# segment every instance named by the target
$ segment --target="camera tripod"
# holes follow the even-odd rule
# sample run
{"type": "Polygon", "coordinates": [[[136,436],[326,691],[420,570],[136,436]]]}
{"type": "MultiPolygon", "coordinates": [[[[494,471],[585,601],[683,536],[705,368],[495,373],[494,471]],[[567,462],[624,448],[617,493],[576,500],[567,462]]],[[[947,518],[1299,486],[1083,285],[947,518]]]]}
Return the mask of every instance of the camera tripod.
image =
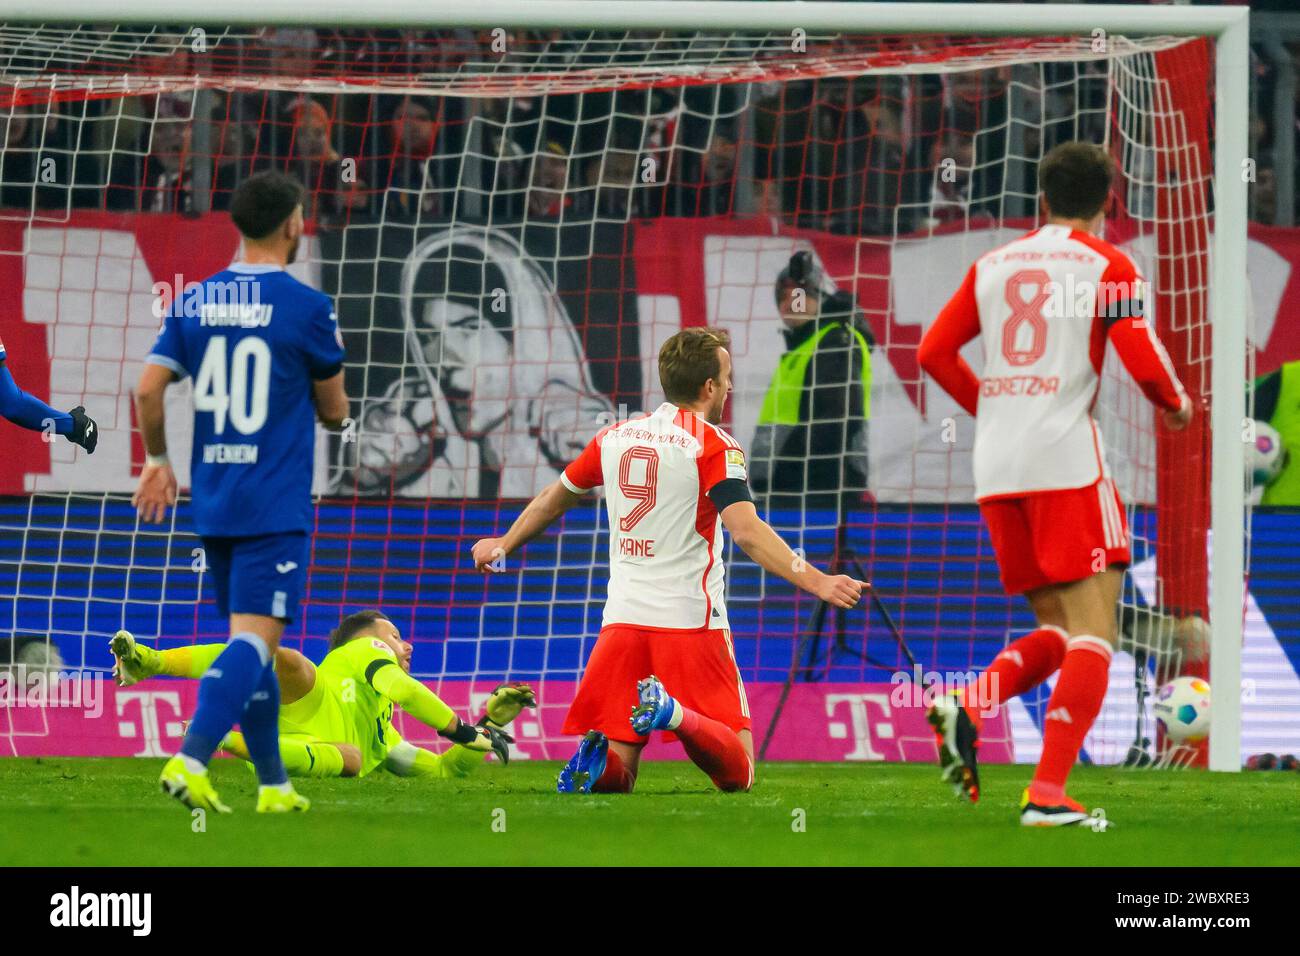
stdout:
{"type": "MultiPolygon", "coordinates": [[[[824,600],[818,600],[809,617],[807,626],[800,634],[792,655],[790,668],[775,710],[758,752],[758,758],[763,759],[796,679],[815,681],[831,668],[837,656],[848,657],[871,666],[891,671],[895,668],[872,657],[865,649],[865,623],[863,629],[863,646],[855,647],[850,641],[848,610],[832,606],[824,600]],[[827,617],[832,611],[834,615],[833,631],[827,635],[827,617]]],[[[829,567],[829,573],[833,575],[851,573],[860,581],[868,581],[868,577],[847,538],[847,529],[842,516],[836,527],[834,552],[829,567]]],[[[872,607],[886,625],[911,668],[918,666],[915,658],[876,589],[869,582],[865,589],[872,607]]]]}

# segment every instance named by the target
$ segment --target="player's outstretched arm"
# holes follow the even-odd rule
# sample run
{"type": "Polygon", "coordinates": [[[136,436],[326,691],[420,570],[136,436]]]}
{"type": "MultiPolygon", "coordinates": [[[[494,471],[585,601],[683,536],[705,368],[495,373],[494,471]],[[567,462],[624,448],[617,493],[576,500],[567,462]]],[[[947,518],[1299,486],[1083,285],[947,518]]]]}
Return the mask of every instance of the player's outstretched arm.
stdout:
{"type": "Polygon", "coordinates": [[[176,478],[168,459],[165,431],[164,395],[166,389],[177,377],[173,369],[148,361],[144,366],[136,390],[137,414],[147,459],[131,503],[136,507],[140,519],[146,522],[160,523],[164,520],[168,507],[175,504],[178,487],[176,478]]]}
{"type": "Polygon", "coordinates": [[[476,570],[487,571],[501,571],[501,561],[516,550],[543,533],[550,525],[580,500],[581,496],[569,490],[562,482],[558,480],[549,485],[530,502],[505,534],[501,537],[480,539],[473,547],[472,556],[476,570]]]}
{"type": "Polygon", "coordinates": [[[433,729],[445,738],[468,749],[482,753],[495,752],[505,764],[509,757],[508,744],[514,741],[511,736],[491,726],[480,727],[460,721],[453,710],[423,684],[395,666],[380,666],[369,679],[375,690],[415,718],[433,729]]]}
{"type": "Polygon", "coordinates": [[[84,406],[80,406],[67,413],[59,412],[41,400],[23,391],[14,380],[4,360],[0,358],[0,415],[13,423],[30,430],[40,431],[52,427],[55,433],[66,436],[70,441],[81,446],[89,453],[93,453],[97,444],[98,430],[96,423],[85,414],[84,406]]]}
{"type": "Polygon", "coordinates": [[[723,523],[737,545],[752,559],[770,573],[776,574],[800,588],[838,607],[850,608],[855,606],[867,584],[845,575],[827,575],[795,553],[768,524],[759,517],[753,503],[749,501],[738,501],[727,506],[721,513],[723,523]]]}
{"type": "Polygon", "coordinates": [[[385,758],[384,768],[389,772],[401,777],[429,777],[441,779],[464,778],[484,761],[484,754],[458,745],[452,747],[440,755],[405,741],[401,741],[390,749],[385,758]]]}

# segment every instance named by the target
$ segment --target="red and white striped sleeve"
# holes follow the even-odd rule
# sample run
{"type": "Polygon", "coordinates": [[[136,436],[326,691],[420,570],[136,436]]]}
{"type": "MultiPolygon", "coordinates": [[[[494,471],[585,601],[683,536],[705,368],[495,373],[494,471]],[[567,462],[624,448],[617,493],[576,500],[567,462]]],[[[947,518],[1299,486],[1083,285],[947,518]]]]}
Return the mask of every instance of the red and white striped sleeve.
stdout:
{"type": "Polygon", "coordinates": [[[1110,257],[1110,263],[1104,272],[1097,300],[1098,316],[1105,326],[1107,337],[1130,373],[1150,401],[1163,409],[1176,412],[1187,399],[1186,392],[1165,349],[1146,318],[1146,297],[1149,287],[1130,258],[1118,252],[1110,257]]]}
{"type": "Polygon", "coordinates": [[[727,442],[714,428],[705,428],[701,437],[703,446],[697,463],[699,474],[700,490],[702,494],[706,494],[719,482],[725,479],[727,442]]]}
{"type": "Polygon", "coordinates": [[[700,494],[708,496],[719,513],[732,503],[752,500],[747,483],[747,461],[739,443],[721,428],[706,427],[703,437],[701,454],[698,461],[700,494]]]}

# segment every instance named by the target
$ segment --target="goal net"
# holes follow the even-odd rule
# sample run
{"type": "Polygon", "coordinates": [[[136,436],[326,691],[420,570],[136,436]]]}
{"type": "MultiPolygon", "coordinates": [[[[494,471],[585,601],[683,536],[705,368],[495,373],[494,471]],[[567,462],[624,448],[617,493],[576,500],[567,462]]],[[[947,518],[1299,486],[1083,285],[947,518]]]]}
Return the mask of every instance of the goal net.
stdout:
{"type": "MultiPolygon", "coordinates": [[[[1133,253],[1153,287],[1155,324],[1192,395],[1211,403],[1208,311],[1212,47],[1205,40],[1107,35],[1020,38],[751,33],[78,26],[6,25],[0,68],[0,332],[16,380],[61,409],[84,403],[103,431],[96,455],[9,428],[0,473],[0,628],[14,660],[101,674],[111,666],[106,640],[120,626],[162,646],[224,639],[186,498],[163,528],[139,525],[128,500],[143,461],[131,393],[169,297],[234,260],[238,241],[225,210],[237,183],[262,168],[292,171],[307,185],[309,230],[292,272],[336,299],[354,419],[340,436],[317,436],[316,526],[305,606],[284,640],[318,661],[341,614],[378,606],[415,646],[413,671],[464,711],[504,678],[533,681],[542,705],[517,728],[520,757],[567,757],[559,726],[599,627],[609,536],[601,506],[593,500],[485,580],[468,561],[474,539],[501,531],[605,423],[660,405],[656,350],[678,328],[709,323],[730,331],[736,375],[725,424],[747,449],[773,420],[764,403],[787,348],[773,286],[795,252],[809,252],[827,301],[845,303],[866,344],[849,359],[864,399],[817,426],[842,444],[836,453],[769,454],[770,491],[792,472],[804,486],[760,502],[781,534],[819,564],[856,555],[919,664],[914,673],[879,610],[830,617],[811,631],[812,602],[728,548],[728,598],[736,652],[762,741],[788,678],[794,679],[768,758],[930,759],[932,742],[888,695],[899,682],[974,673],[1031,623],[1024,603],[1005,598],[972,494],[970,419],[918,369],[916,350],[923,332],[977,255],[1038,224],[1037,163],[1054,144],[1078,138],[1107,144],[1121,170],[1106,236],[1133,253]]],[[[1121,763],[1136,740],[1158,754],[1148,692],[1174,673],[1206,674],[1210,465],[1208,416],[1177,437],[1155,428],[1152,410],[1117,361],[1107,359],[1096,412],[1134,536],[1134,563],[1124,585],[1124,653],[1116,655],[1107,705],[1085,747],[1088,760],[1121,763]]],[[[989,745],[1022,761],[1036,758],[1043,699],[1012,704],[989,745]]],[[[0,725],[0,749],[38,753],[58,731],[50,711],[7,709],[0,725]]],[[[183,490],[188,486],[189,385],[169,390],[169,442],[183,490]]],[[[130,725],[165,750],[185,705],[130,725]]],[[[407,723],[412,740],[429,743],[432,732],[407,723]]]]}

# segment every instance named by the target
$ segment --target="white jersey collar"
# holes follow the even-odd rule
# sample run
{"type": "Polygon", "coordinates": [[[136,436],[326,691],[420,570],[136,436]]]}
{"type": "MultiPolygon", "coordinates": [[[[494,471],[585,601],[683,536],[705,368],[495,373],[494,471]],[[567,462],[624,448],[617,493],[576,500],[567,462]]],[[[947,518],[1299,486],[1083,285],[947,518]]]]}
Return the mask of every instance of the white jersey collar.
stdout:
{"type": "Polygon", "coordinates": [[[262,274],[285,271],[283,267],[272,264],[252,264],[238,261],[233,263],[229,267],[229,271],[246,274],[262,274]]]}

